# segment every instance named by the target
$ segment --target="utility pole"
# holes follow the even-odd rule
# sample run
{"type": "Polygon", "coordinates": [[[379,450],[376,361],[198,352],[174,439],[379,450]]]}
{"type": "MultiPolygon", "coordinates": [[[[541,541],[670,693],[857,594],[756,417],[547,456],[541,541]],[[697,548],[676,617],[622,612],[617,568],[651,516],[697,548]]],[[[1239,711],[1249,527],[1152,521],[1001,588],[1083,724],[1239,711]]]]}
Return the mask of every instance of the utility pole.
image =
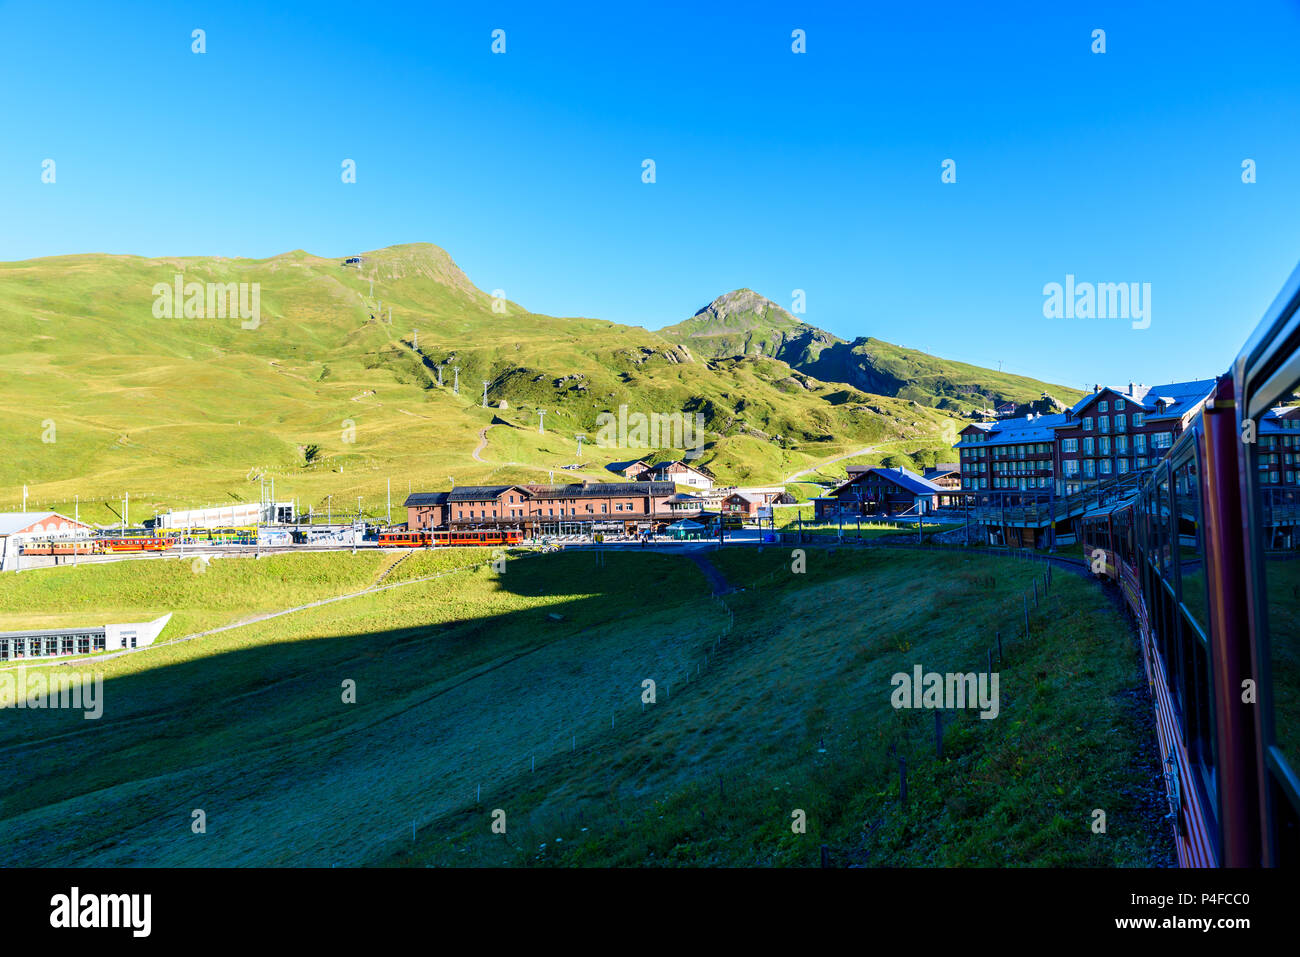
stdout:
{"type": "Polygon", "coordinates": [[[545,410],[538,409],[539,421],[539,434],[544,434],[544,417],[546,413],[545,410]]]}
{"type": "Polygon", "coordinates": [[[483,390],[482,407],[487,408],[487,394],[490,381],[488,380],[482,380],[483,390]]]}
{"type": "Polygon", "coordinates": [[[387,516],[386,523],[391,527],[391,477],[389,477],[387,481],[387,499],[386,510],[387,516]]]}
{"type": "Polygon", "coordinates": [[[129,526],[129,491],[124,493],[123,525],[124,532],[129,526]]]}
{"type": "Polygon", "coordinates": [[[412,338],[412,344],[413,350],[418,352],[419,348],[418,345],[418,330],[413,329],[412,338]]]}
{"type": "Polygon", "coordinates": [[[74,521],[79,522],[79,495],[74,495],[74,521]]]}
{"type": "Polygon", "coordinates": [[[332,493],[327,498],[327,525],[332,525],[332,493]]]}
{"type": "Polygon", "coordinates": [[[22,497],[23,501],[21,511],[26,513],[27,509],[28,487],[25,484],[23,487],[22,497]]]}
{"type": "Polygon", "coordinates": [[[436,367],[438,383],[439,388],[443,387],[443,365],[440,364],[436,367]]]}
{"type": "Polygon", "coordinates": [[[582,445],[586,435],[580,433],[575,435],[577,443],[577,456],[581,459],[582,451],[582,445]]]}

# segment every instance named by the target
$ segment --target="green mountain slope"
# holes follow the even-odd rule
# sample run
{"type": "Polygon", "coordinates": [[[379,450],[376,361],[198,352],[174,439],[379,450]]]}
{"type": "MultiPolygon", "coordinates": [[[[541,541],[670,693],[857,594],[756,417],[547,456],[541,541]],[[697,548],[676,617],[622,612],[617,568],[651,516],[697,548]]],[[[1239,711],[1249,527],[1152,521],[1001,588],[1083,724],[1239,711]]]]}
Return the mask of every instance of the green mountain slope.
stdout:
{"type": "Polygon", "coordinates": [[[339,512],[346,508],[381,514],[388,487],[399,504],[408,490],[487,481],[545,481],[558,466],[581,461],[584,470],[557,474],[609,478],[606,464],[650,453],[654,448],[593,448],[601,412],[700,413],[707,433],[700,462],[725,481],[770,482],[830,457],[887,440],[951,441],[955,422],[925,404],[825,381],[766,355],[716,358],[643,329],[596,319],[538,315],[513,302],[497,302],[473,285],[443,250],[425,243],[365,252],[359,267],[297,250],[264,260],[83,255],[0,264],[0,374],[0,425],[8,438],[0,466],[0,509],[18,507],[23,484],[30,488],[29,505],[70,510],[79,496],[82,518],[113,521],[120,497],[130,492],[134,522],[160,509],[255,498],[262,480],[275,480],[277,497],[339,512]],[[218,316],[201,291],[196,315],[168,296],[179,274],[184,283],[257,285],[261,317],[218,316]],[[588,437],[580,459],[574,434],[588,437]],[[484,380],[491,409],[482,407],[484,380]]]}
{"type": "Polygon", "coordinates": [[[661,336],[714,358],[755,354],[768,355],[820,380],[844,383],[865,392],[902,398],[958,414],[1010,401],[1023,405],[1040,400],[1044,393],[1070,404],[1083,394],[1073,389],[937,357],[864,336],[848,342],[797,319],[786,310],[749,289],[739,289],[718,298],[687,320],[660,330],[661,336]]]}

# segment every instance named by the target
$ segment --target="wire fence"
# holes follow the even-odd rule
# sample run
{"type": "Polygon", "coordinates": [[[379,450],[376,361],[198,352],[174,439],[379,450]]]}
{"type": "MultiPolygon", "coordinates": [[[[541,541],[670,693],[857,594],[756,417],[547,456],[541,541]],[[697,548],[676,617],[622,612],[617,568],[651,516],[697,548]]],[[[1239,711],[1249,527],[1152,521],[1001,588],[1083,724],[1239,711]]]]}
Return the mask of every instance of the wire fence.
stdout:
{"type": "MultiPolygon", "coordinates": [[[[737,614],[725,594],[717,594],[658,607],[683,620],[690,611],[705,611],[711,604],[714,614],[699,616],[706,623],[697,636],[706,639],[698,652],[654,678],[653,690],[644,684],[622,693],[621,703],[606,707],[600,718],[558,722],[553,733],[515,751],[515,757],[478,771],[458,806],[410,813],[409,825],[387,831],[384,838],[391,850],[420,847],[422,831],[456,813],[472,809],[489,816],[510,806],[512,820],[523,814],[516,806],[520,774],[533,775],[563,761],[571,771],[610,746],[614,737],[631,729],[634,736],[647,737],[655,726],[657,707],[668,705],[701,684],[737,640],[745,636],[744,622],[737,632],[737,614]]],[[[1018,664],[1018,652],[1031,645],[1043,628],[1043,617],[1062,613],[1053,585],[1054,567],[1029,550],[1008,550],[1004,556],[1033,566],[1022,593],[993,616],[989,644],[975,651],[970,667],[959,673],[992,676],[994,670],[1018,664]]],[[[927,743],[920,710],[910,712],[888,749],[889,760],[897,762],[896,792],[900,808],[908,806],[907,781],[909,763],[914,772],[923,760],[944,761],[944,733],[957,717],[957,712],[934,708],[932,743],[927,743]]],[[[546,841],[536,846],[530,841],[545,832],[544,824],[534,823],[514,830],[525,835],[524,841],[508,838],[509,826],[501,835],[514,853],[533,855],[546,847],[546,841]]],[[[791,571],[785,563],[729,593],[737,596],[775,586],[780,578],[790,579],[791,571]]],[[[582,820],[581,811],[557,812],[564,823],[573,824],[582,820]]],[[[612,794],[606,798],[608,814],[617,811],[622,803],[612,794]]],[[[828,847],[821,847],[821,866],[834,863],[828,847]]],[[[737,792],[742,784],[733,773],[729,786],[737,792]]],[[[602,707],[577,709],[586,715],[602,707]]],[[[720,774],[719,788],[728,787],[720,774]]]]}

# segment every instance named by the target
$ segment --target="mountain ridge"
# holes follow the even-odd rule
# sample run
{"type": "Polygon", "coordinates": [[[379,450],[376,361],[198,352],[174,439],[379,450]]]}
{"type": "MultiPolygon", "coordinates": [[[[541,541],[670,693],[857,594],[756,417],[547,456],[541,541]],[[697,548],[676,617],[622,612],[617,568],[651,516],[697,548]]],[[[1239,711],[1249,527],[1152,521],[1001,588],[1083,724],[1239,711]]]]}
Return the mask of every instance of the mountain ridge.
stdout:
{"type": "Polygon", "coordinates": [[[719,296],[685,321],[659,329],[661,336],[681,341],[714,358],[760,354],[784,361],[791,367],[826,382],[841,382],[869,393],[907,398],[956,414],[967,414],[1008,400],[1027,406],[1047,395],[1057,398],[1082,395],[1076,390],[1024,376],[1015,376],[909,349],[864,335],[849,341],[801,320],[779,305],[746,287],[719,296]]]}

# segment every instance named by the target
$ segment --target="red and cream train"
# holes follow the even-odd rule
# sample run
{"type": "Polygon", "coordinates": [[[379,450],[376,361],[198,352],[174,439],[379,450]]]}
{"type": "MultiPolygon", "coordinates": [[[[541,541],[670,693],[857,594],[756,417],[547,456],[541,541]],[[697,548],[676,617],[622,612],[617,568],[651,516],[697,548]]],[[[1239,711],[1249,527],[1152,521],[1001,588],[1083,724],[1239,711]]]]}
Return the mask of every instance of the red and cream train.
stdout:
{"type": "Polygon", "coordinates": [[[1273,481],[1278,455],[1300,457],[1300,434],[1278,446],[1258,442],[1265,413],[1295,403],[1300,386],[1300,271],[1298,267],[1228,372],[1221,377],[1191,424],[1131,498],[1079,519],[1079,540],[1092,570],[1116,582],[1138,624],[1143,659],[1153,695],[1157,732],[1179,862],[1184,866],[1271,866],[1300,864],[1300,543],[1300,486],[1273,481]]]}

